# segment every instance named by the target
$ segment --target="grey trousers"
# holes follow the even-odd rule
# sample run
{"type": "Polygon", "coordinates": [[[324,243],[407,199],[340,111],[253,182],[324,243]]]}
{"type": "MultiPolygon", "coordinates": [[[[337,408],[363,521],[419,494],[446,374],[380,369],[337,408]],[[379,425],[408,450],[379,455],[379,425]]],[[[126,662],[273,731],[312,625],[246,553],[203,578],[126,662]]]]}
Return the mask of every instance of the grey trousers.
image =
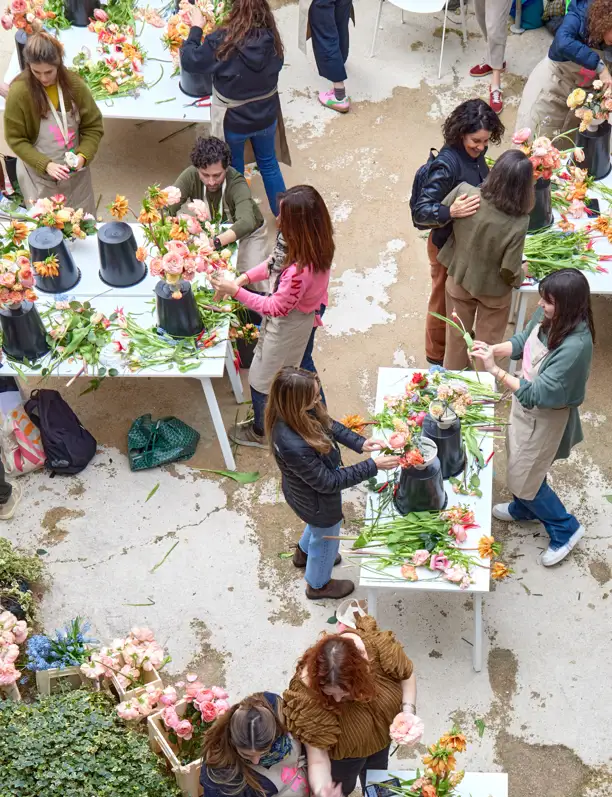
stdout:
{"type": "Polygon", "coordinates": [[[491,68],[502,70],[504,61],[505,48],[508,31],[508,17],[513,0],[475,0],[475,14],[480,28],[487,43],[487,62],[491,68]]]}

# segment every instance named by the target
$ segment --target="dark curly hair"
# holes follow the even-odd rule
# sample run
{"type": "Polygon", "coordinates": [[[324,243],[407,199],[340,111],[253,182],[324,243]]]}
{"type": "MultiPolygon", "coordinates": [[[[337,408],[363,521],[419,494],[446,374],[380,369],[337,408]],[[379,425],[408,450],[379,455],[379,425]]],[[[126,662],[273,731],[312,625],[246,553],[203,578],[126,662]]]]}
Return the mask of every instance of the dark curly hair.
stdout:
{"type": "Polygon", "coordinates": [[[589,41],[594,45],[601,45],[604,41],[605,34],[612,29],[612,0],[593,0],[588,10],[588,17],[587,28],[589,41]]]}
{"type": "Polygon", "coordinates": [[[220,162],[223,168],[226,170],[230,163],[231,157],[230,149],[227,143],[215,137],[204,138],[200,137],[196,141],[195,145],[191,153],[191,162],[198,170],[220,162]]]}
{"type": "Polygon", "coordinates": [[[445,144],[451,146],[459,146],[464,136],[484,129],[490,132],[490,141],[496,144],[500,143],[505,130],[504,126],[498,116],[487,103],[480,99],[471,99],[457,106],[445,121],[442,127],[445,144]]]}

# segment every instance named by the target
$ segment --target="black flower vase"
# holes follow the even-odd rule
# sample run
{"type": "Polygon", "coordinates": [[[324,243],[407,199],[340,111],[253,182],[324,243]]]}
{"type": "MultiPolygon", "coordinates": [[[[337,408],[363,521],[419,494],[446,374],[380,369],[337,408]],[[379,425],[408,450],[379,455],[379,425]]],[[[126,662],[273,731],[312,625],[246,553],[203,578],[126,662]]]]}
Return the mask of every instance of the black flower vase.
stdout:
{"type": "Polygon", "coordinates": [[[212,95],[212,74],[194,73],[186,71],[182,65],[182,51],[179,55],[180,71],[179,86],[182,92],[188,96],[195,98],[206,97],[212,95]]]}
{"type": "Polygon", "coordinates": [[[2,331],[2,347],[5,353],[16,360],[22,361],[26,359],[31,362],[45,355],[50,349],[46,337],[46,332],[35,304],[25,301],[19,305],[0,308],[0,324],[2,331]]]}
{"type": "Polygon", "coordinates": [[[95,9],[100,9],[100,4],[99,0],[64,0],[64,13],[66,18],[76,27],[87,27],[95,9]]]}
{"type": "Polygon", "coordinates": [[[49,293],[63,293],[69,291],[79,282],[81,274],[68,250],[61,230],[48,227],[41,227],[33,231],[28,238],[28,244],[32,263],[43,261],[54,254],[59,264],[59,274],[54,277],[42,277],[35,272],[35,280],[38,290],[49,293]]]}
{"type": "Polygon", "coordinates": [[[100,267],[99,275],[101,280],[108,285],[114,287],[129,287],[137,284],[144,279],[147,273],[147,268],[144,262],[140,262],[136,257],[137,244],[131,226],[125,222],[115,221],[101,225],[97,232],[100,267]]]}
{"type": "Polygon", "coordinates": [[[23,29],[18,29],[15,35],[15,41],[18,60],[19,66],[22,72],[25,68],[25,62],[24,51],[27,41],[28,37],[23,29]]]}
{"type": "Polygon", "coordinates": [[[192,337],[197,335],[203,330],[204,326],[199,313],[196,301],[189,282],[182,280],[175,286],[171,286],[161,279],[155,288],[158,322],[158,326],[162,328],[173,337],[192,337]],[[172,298],[172,293],[177,287],[181,294],[181,299],[172,298]]]}
{"type": "Polygon", "coordinates": [[[458,475],[463,470],[465,463],[465,455],[461,435],[461,422],[453,412],[454,417],[444,421],[437,420],[428,413],[424,419],[422,429],[422,437],[432,440],[436,443],[443,479],[448,479],[458,475]]]}
{"type": "Polygon", "coordinates": [[[425,465],[402,468],[400,477],[400,481],[394,501],[399,514],[406,515],[411,512],[440,510],[445,507],[448,499],[445,491],[440,461],[436,453],[436,445],[432,440],[422,439],[419,445],[425,459],[425,465]]]}
{"type": "Polygon", "coordinates": [[[589,175],[596,180],[604,179],[611,171],[610,149],[611,145],[611,126],[607,120],[594,130],[587,130],[583,132],[578,132],[575,145],[583,149],[585,158],[583,162],[575,164],[580,168],[586,168],[589,175]]]}
{"type": "Polygon", "coordinates": [[[549,179],[540,178],[535,182],[535,204],[530,216],[528,228],[528,232],[533,232],[550,227],[553,223],[554,218],[552,208],[551,184],[549,179]]]}
{"type": "Polygon", "coordinates": [[[6,170],[7,175],[14,191],[19,191],[19,185],[17,177],[17,158],[13,156],[9,156],[5,155],[4,159],[6,170]]]}

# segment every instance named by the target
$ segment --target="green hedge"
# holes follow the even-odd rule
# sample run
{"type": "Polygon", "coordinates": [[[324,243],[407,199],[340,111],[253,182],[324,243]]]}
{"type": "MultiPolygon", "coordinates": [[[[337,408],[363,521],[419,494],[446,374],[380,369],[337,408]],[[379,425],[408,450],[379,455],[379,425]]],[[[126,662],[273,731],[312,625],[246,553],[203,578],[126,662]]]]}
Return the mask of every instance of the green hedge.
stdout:
{"type": "Polygon", "coordinates": [[[178,797],[180,792],[173,778],[163,771],[163,761],[151,751],[145,735],[126,728],[116,715],[112,701],[104,694],[82,689],[43,698],[31,704],[0,701],[0,797],[113,797],[178,797]]]}

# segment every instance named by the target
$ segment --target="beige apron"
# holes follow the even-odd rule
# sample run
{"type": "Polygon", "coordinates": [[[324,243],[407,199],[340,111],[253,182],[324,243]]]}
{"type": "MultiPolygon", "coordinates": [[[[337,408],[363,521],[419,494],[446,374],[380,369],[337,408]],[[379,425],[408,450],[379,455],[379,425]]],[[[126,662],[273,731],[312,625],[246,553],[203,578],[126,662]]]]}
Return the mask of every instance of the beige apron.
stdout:
{"type": "MultiPolygon", "coordinates": [[[[524,500],[530,500],[534,498],[554,461],[566,428],[570,412],[569,406],[559,409],[525,409],[513,395],[509,424],[507,429],[506,442],[508,460],[507,469],[507,485],[512,494],[524,500]]],[[[523,356],[523,377],[531,382],[537,376],[543,360],[549,352],[545,345],[538,339],[539,323],[532,331],[525,345],[523,356]]]]}
{"type": "MultiPolygon", "coordinates": [[[[305,54],[307,54],[307,40],[311,38],[311,33],[309,21],[309,16],[310,8],[314,0],[299,0],[298,37],[298,48],[305,54]]],[[[350,16],[355,26],[355,17],[354,4],[351,8],[350,16]]]]}
{"type": "MultiPolygon", "coordinates": [[[[95,215],[96,210],[90,171],[87,165],[80,170],[72,173],[68,179],[56,181],[46,174],[41,175],[18,158],[17,165],[17,178],[27,207],[40,198],[63,194],[66,198],[66,206],[77,209],[82,208],[85,212],[95,215]]],[[[54,162],[60,164],[65,164],[64,156],[67,151],[78,153],[80,116],[74,104],[71,109],[59,114],[53,109],[46,118],[41,118],[38,138],[33,146],[54,162]]],[[[60,107],[63,111],[63,99],[61,89],[58,84],[58,93],[60,97],[60,107]]]]}
{"type": "MultiPolygon", "coordinates": [[[[224,141],[224,120],[227,110],[238,108],[250,103],[269,98],[278,93],[278,87],[263,95],[243,100],[231,100],[218,93],[213,84],[213,89],[211,101],[211,134],[224,141]]],[[[275,139],[275,148],[278,161],[291,167],[291,158],[287,140],[282,109],[279,102],[277,118],[277,125],[275,139]]],[[[251,143],[248,138],[245,144],[245,163],[251,163],[257,161],[251,143]]]]}
{"type": "Polygon", "coordinates": [[[268,768],[258,765],[251,765],[253,770],[274,784],[277,789],[277,797],[306,797],[309,793],[305,756],[303,755],[300,742],[292,737],[292,748],[290,753],[280,762],[268,768]]]}
{"type": "Polygon", "coordinates": [[[264,316],[260,329],[260,334],[249,373],[249,384],[256,390],[267,395],[276,373],[285,366],[300,366],[314,323],[315,315],[314,311],[306,314],[294,309],[287,316],[271,317],[264,316]]]}

